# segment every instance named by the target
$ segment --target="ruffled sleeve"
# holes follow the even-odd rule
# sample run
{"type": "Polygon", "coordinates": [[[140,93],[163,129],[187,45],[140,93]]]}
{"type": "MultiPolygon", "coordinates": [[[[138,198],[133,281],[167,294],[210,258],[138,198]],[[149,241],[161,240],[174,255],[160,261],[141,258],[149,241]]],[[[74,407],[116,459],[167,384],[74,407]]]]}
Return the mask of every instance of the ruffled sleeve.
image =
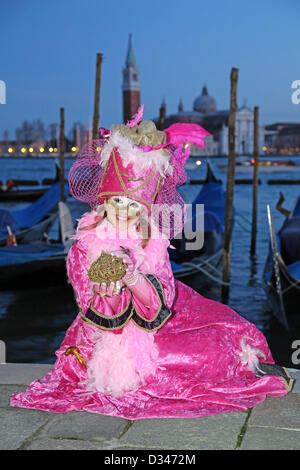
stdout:
{"type": "Polygon", "coordinates": [[[144,285],[147,290],[147,296],[149,299],[149,306],[133,295],[133,303],[135,310],[132,320],[140,328],[151,331],[156,330],[162,327],[172,314],[172,307],[175,297],[175,284],[167,249],[169,244],[168,240],[149,240],[146,251],[146,260],[141,267],[141,271],[144,277],[145,281],[144,285]]]}
{"type": "Polygon", "coordinates": [[[154,275],[158,279],[162,286],[165,300],[165,302],[168,308],[172,307],[175,297],[175,283],[170,261],[168,252],[169,240],[165,239],[150,239],[147,246],[146,250],[147,254],[147,260],[149,264],[150,269],[147,273],[154,275]]]}
{"type": "Polygon", "coordinates": [[[76,241],[70,249],[68,253],[66,265],[68,277],[73,288],[75,293],[77,303],[84,313],[85,313],[89,306],[91,301],[92,297],[91,283],[87,275],[89,267],[88,268],[87,253],[87,249],[81,241],[76,241]]]}

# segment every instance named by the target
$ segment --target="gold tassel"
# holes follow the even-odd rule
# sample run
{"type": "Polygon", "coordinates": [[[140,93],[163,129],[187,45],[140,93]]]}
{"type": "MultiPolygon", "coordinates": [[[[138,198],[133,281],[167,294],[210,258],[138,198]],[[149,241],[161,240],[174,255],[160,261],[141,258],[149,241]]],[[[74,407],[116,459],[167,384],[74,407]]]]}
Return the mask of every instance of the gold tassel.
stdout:
{"type": "Polygon", "coordinates": [[[71,346],[66,349],[65,354],[67,356],[71,354],[73,354],[81,365],[86,369],[87,369],[87,364],[86,366],[87,360],[88,359],[83,358],[80,353],[79,349],[75,346],[71,346]]]}

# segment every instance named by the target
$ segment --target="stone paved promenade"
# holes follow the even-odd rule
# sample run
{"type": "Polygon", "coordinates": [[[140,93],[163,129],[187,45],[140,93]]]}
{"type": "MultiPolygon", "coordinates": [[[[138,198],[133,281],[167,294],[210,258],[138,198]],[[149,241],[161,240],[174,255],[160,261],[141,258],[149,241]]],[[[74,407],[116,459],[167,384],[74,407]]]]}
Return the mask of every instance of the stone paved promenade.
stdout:
{"type": "Polygon", "coordinates": [[[282,398],[270,398],[247,412],[232,413],[192,419],[151,419],[133,421],[83,412],[73,412],[62,414],[49,413],[36,410],[9,407],[9,398],[13,392],[22,391],[34,378],[41,378],[51,369],[52,365],[26,364],[0,364],[0,450],[106,450],[108,455],[118,451],[127,450],[125,455],[129,455],[132,450],[150,450],[154,452],[161,450],[191,450],[300,450],[300,371],[289,370],[292,376],[298,379],[292,393],[282,398]]]}

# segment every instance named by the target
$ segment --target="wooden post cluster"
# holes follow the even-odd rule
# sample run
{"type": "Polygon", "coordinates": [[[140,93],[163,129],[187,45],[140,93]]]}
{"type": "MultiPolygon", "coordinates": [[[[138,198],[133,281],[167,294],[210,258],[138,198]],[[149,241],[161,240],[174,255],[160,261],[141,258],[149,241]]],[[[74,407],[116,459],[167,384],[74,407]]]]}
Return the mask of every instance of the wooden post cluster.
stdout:
{"type": "Polygon", "coordinates": [[[94,106],[93,127],[92,135],[93,139],[95,139],[99,138],[99,116],[100,94],[100,85],[101,73],[102,57],[103,57],[102,53],[97,53],[96,68],[95,90],[94,101],[94,106]]]}
{"type": "Polygon", "coordinates": [[[65,200],[64,181],[65,177],[64,176],[65,171],[64,168],[64,161],[65,139],[65,123],[64,108],[60,108],[60,135],[59,139],[60,161],[60,200],[63,201],[65,200]]]}
{"type": "Polygon", "coordinates": [[[159,114],[158,127],[157,125],[158,130],[163,130],[164,128],[165,119],[166,115],[166,110],[165,106],[162,105],[159,110],[159,114]]]}
{"type": "Polygon", "coordinates": [[[252,215],[252,222],[251,245],[251,250],[250,248],[251,255],[255,255],[256,251],[257,223],[257,204],[258,182],[259,156],[259,113],[259,109],[256,105],[254,108],[254,159],[253,182],[253,192],[252,215]]]}

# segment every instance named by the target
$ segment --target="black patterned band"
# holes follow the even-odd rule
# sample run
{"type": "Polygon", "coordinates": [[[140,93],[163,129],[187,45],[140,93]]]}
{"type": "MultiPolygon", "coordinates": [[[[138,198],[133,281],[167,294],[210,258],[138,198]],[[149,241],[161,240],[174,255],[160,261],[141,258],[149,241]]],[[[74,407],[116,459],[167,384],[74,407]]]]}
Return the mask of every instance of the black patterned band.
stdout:
{"type": "Polygon", "coordinates": [[[82,319],[102,329],[109,330],[115,330],[123,328],[131,318],[133,314],[133,306],[131,298],[128,305],[123,311],[116,315],[110,316],[104,315],[99,312],[92,306],[93,298],[90,304],[90,306],[84,316],[81,310],[82,319]]]}
{"type": "Polygon", "coordinates": [[[143,276],[149,281],[156,292],[159,299],[160,304],[154,317],[152,320],[147,320],[136,310],[131,297],[128,305],[123,311],[116,315],[110,316],[104,315],[97,311],[92,305],[94,296],[92,299],[89,307],[85,315],[83,313],[81,307],[80,310],[82,319],[102,329],[109,330],[115,330],[123,328],[131,318],[136,326],[147,331],[153,331],[161,328],[168,319],[172,313],[165,304],[164,292],[161,284],[157,278],[154,275],[148,274],[143,276]]]}
{"type": "Polygon", "coordinates": [[[165,300],[163,288],[160,282],[154,275],[150,274],[145,274],[144,277],[149,281],[156,292],[159,299],[160,303],[155,316],[151,321],[143,317],[135,308],[133,313],[132,320],[139,328],[150,331],[156,330],[162,327],[171,315],[172,313],[165,304],[165,300]]]}

